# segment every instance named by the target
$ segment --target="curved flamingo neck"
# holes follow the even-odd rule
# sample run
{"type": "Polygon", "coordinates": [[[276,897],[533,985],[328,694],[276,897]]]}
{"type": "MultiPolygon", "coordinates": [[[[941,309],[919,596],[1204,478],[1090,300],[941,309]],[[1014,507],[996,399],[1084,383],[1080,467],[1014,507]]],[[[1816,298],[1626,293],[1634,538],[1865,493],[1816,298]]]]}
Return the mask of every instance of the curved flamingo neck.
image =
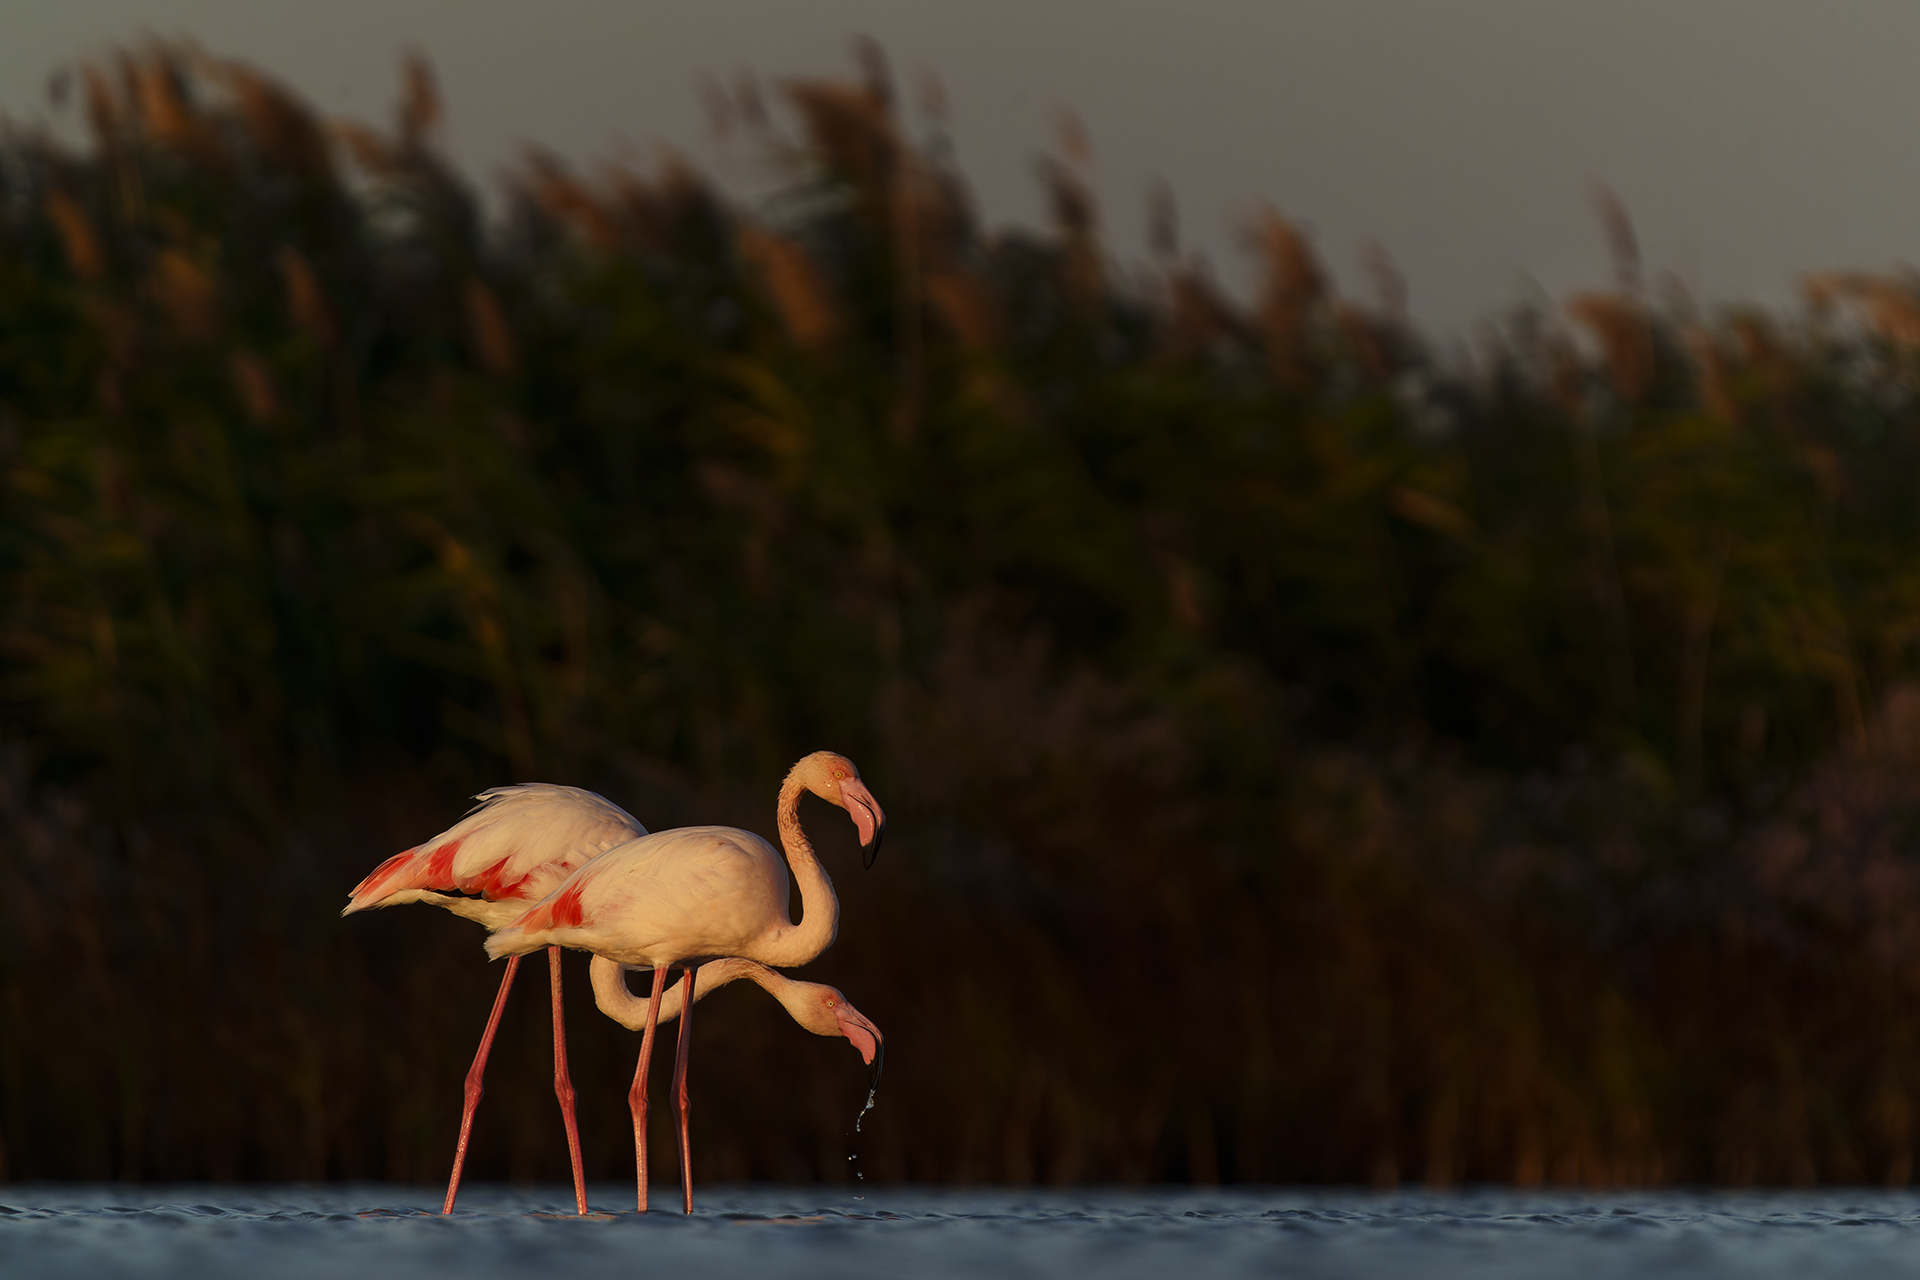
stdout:
{"type": "Polygon", "coordinates": [[[839,906],[830,878],[822,867],[800,823],[798,811],[800,797],[808,788],[798,776],[798,765],[784,780],[779,795],[776,819],[781,843],[801,895],[802,915],[800,922],[778,932],[754,957],[762,963],[782,967],[797,966],[813,959],[833,943],[837,934],[839,906]]]}
{"type": "MultiPolygon", "coordinates": [[[[697,1002],[712,992],[742,978],[750,979],[774,996],[796,1018],[801,984],[748,959],[728,958],[702,964],[697,970],[692,999],[697,1002]]],[[[605,1014],[630,1030],[645,1029],[649,999],[636,996],[628,985],[623,964],[596,954],[589,969],[597,1007],[605,1014]]],[[[663,1024],[678,1017],[683,1009],[682,988],[676,981],[665,989],[657,1021],[663,1024]]]]}

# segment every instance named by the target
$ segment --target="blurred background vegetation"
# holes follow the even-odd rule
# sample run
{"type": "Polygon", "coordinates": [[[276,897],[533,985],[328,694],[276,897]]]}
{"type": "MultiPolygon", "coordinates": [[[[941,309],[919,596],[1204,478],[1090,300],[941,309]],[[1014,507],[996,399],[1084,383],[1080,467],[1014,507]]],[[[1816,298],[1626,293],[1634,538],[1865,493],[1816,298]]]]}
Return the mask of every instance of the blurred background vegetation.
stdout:
{"type": "MultiPolygon", "coordinates": [[[[714,108],[779,181],[750,211],[680,161],[583,173],[537,153],[485,200],[441,156],[431,76],[412,64],[390,129],[328,124],[263,73],[182,47],[148,47],[63,82],[85,137],[11,127],[0,152],[0,1177],[443,1179],[467,1066],[496,980],[473,925],[420,908],[338,920],[347,890],[380,859],[449,825],[482,786],[535,778],[598,788],[653,827],[724,820],[767,832],[783,767],[820,746],[852,754],[892,818],[882,863],[858,875],[847,823],[807,810],[846,906],[840,943],[803,975],[836,984],[889,1034],[888,1078],[857,1145],[849,1133],[866,1077],[845,1045],[809,1038],[745,984],[703,1005],[694,1052],[697,1177],[845,1180],[854,1150],[869,1178],[982,1181],[1891,1182],[1913,1177],[1920,998],[1920,293],[1910,279],[1816,276],[1797,314],[1707,313],[1644,282],[1625,214],[1601,201],[1619,279],[1555,312],[1515,313],[1442,354],[1409,326],[1389,262],[1367,302],[1336,297],[1309,240],[1276,213],[1250,231],[1266,282],[1251,304],[1231,300],[1180,247],[1170,198],[1157,197],[1155,260],[1118,266],[1103,249],[1077,138],[1041,167],[1055,219],[1043,233],[979,227],[935,115],[910,131],[877,54],[852,78],[724,94],[714,108]]],[[[538,974],[511,1006],[469,1166],[477,1177],[565,1178],[538,974]]],[[[568,989],[589,1173],[626,1177],[624,1092],[636,1038],[594,1013],[577,956],[568,989]]]]}

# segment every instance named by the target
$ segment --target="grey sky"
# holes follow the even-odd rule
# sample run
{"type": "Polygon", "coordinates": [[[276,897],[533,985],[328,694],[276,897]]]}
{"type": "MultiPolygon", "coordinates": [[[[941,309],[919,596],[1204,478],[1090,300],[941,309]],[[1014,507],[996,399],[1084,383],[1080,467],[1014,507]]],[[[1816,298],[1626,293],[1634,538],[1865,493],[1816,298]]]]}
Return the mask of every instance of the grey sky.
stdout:
{"type": "Polygon", "coordinates": [[[1111,244],[1123,259],[1142,257],[1143,192],[1163,177],[1179,199],[1184,242],[1207,251],[1230,282],[1247,276],[1236,230],[1264,199],[1308,223],[1337,274],[1360,290],[1359,251],[1377,239],[1403,267],[1421,318],[1451,328],[1542,287],[1551,298],[1607,279],[1603,243],[1587,199],[1593,181],[1611,184],[1634,215],[1650,265],[1673,272],[1708,301],[1785,300],[1800,272],[1837,267],[1885,268],[1920,257],[1920,173],[1908,141],[1920,116],[1920,5],[1907,0],[1180,0],[889,0],[542,0],[541,4],[478,0],[8,0],[0,20],[0,109],[15,117],[42,115],[50,71],[144,33],[193,36],[211,50],[259,62],[333,114],[386,117],[402,49],[426,50],[441,76],[454,152],[480,176],[499,168],[529,139],[584,161],[670,142],[723,170],[698,101],[699,76],[751,68],[773,77],[845,72],[851,34],[878,37],[907,87],[934,71],[947,87],[959,156],[990,219],[1032,221],[1039,215],[1032,162],[1054,144],[1057,115],[1070,107],[1088,126],[1111,244]]]}

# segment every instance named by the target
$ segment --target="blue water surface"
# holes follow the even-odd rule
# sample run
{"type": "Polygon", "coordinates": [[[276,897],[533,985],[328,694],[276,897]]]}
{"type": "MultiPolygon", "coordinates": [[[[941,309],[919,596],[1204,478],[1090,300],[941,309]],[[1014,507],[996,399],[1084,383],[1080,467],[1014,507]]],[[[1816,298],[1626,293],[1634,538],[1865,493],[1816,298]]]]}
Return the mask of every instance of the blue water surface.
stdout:
{"type": "Polygon", "coordinates": [[[656,1188],[660,1208],[646,1216],[616,1210],[632,1192],[614,1184],[593,1187],[592,1201],[606,1210],[579,1220],[567,1188],[463,1188],[460,1211],[443,1219],[434,1191],[383,1185],[150,1187],[0,1184],[0,1276],[352,1277],[363,1280],[442,1274],[466,1277],[800,1277],[1240,1277],[1791,1277],[1920,1275],[1920,1194],[1888,1191],[1583,1193],[1505,1191],[1373,1193],[1322,1189],[959,1191],[942,1188],[702,1188],[692,1217],[677,1212],[677,1188],[656,1188]]]}

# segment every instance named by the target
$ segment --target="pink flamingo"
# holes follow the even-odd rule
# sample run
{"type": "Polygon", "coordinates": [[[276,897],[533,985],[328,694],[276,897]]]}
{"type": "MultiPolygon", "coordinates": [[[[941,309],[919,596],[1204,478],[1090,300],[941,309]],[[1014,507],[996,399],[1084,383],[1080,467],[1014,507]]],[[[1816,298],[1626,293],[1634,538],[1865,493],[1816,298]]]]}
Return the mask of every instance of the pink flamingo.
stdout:
{"type": "MultiPolygon", "coordinates": [[[[820,1036],[840,1036],[849,1040],[871,1070],[867,1106],[871,1107],[884,1062],[884,1038],[878,1028],[831,986],[792,979],[755,961],[734,957],[698,964],[691,994],[693,1002],[744,977],[772,994],[802,1028],[820,1036]]],[[[654,1002],[635,998],[625,980],[626,965],[595,955],[590,968],[597,1007],[629,1030],[645,1030],[654,1002]]],[[[683,1154],[688,1148],[685,1036],[676,1059],[674,1090],[680,1101],[680,1143],[683,1154]]],[[[666,990],[659,1002],[655,1022],[664,1024],[682,1015],[686,989],[685,983],[666,990]]],[[[690,1213],[690,1190],[686,1191],[687,1208],[690,1213]]]]}
{"type": "MultiPolygon", "coordinates": [[[[634,1123],[638,1210],[648,1208],[648,1170],[646,1154],[647,1075],[668,968],[682,966],[683,1008],[695,984],[694,962],[713,957],[736,957],[782,968],[803,964],[831,945],[837,932],[838,901],[798,819],[798,799],[805,790],[846,809],[856,825],[867,868],[873,864],[884,832],[885,816],[850,761],[834,752],[816,752],[793,765],[779,792],[777,823],[786,862],[760,836],[733,827],[688,827],[637,838],[589,862],[514,922],[495,931],[485,943],[490,957],[515,956],[553,945],[583,949],[616,964],[654,970],[652,993],[629,1103],[634,1123]],[[797,925],[789,918],[789,862],[799,886],[804,915],[797,925]]],[[[681,1017],[672,1089],[677,1109],[684,1210],[692,1212],[686,1071],[691,1017],[681,1017]]],[[[596,994],[605,985],[596,972],[596,994]]]]}
{"type": "MultiPolygon", "coordinates": [[[[875,1083],[884,1054],[884,1038],[879,1030],[832,986],[793,979],[754,961],[735,957],[699,964],[691,995],[695,1002],[740,979],[752,980],[775,998],[802,1028],[820,1036],[847,1038],[868,1065],[875,1067],[875,1083]]],[[[643,1031],[652,1001],[635,998],[625,980],[625,965],[597,955],[590,966],[597,1007],[629,1030],[643,1031]]],[[[681,1015],[685,990],[676,986],[664,992],[657,1014],[657,1023],[666,1023],[681,1015]]]]}
{"type": "MultiPolygon", "coordinates": [[[[415,902],[435,904],[494,930],[516,919],[586,862],[616,846],[647,834],[645,826],[597,793],[571,787],[536,783],[493,788],[475,797],[481,803],[453,828],[384,862],[355,888],[342,914],[415,902]]],[[[554,1084],[567,1135],[578,1214],[588,1213],[572,1085],[566,1055],[559,946],[548,948],[554,1054],[554,1084]]],[[[517,954],[507,966],[478,1050],[466,1078],[462,1121],[443,1213],[451,1213],[462,1174],[473,1119],[483,1092],[484,1069],[521,958],[517,954]]]]}

